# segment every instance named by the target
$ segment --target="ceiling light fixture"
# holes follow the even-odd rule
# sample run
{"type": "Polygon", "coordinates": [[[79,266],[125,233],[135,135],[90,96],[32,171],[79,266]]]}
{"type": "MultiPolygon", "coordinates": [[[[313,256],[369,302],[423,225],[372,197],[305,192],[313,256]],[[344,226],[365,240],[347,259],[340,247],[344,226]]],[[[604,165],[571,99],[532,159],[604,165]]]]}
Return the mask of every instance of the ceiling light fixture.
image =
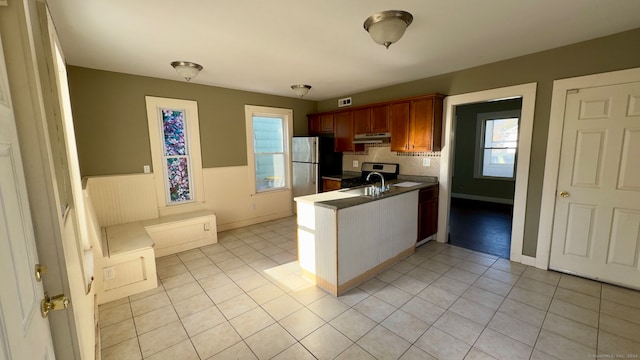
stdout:
{"type": "Polygon", "coordinates": [[[297,85],[291,85],[291,89],[300,97],[302,97],[308,93],[311,88],[311,86],[309,85],[299,84],[297,85]]]}
{"type": "Polygon", "coordinates": [[[400,10],[389,10],[373,14],[364,21],[364,28],[370,35],[373,40],[377,43],[384,46],[388,49],[390,45],[398,41],[403,35],[406,29],[413,22],[413,16],[408,12],[400,10]]]}
{"type": "Polygon", "coordinates": [[[199,72],[204,68],[199,64],[187,61],[172,61],[171,65],[178,73],[188,81],[197,76],[199,72]]]}

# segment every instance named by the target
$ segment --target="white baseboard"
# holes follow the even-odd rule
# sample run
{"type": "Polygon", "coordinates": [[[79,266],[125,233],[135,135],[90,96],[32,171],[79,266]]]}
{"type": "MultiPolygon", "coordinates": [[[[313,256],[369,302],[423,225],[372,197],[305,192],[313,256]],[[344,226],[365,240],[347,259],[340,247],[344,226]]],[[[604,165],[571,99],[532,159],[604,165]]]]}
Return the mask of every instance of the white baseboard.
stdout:
{"type": "Polygon", "coordinates": [[[457,193],[451,193],[451,197],[454,198],[458,198],[470,200],[474,200],[488,202],[506,204],[514,205],[514,200],[512,199],[507,199],[492,197],[476,195],[457,193]]]}

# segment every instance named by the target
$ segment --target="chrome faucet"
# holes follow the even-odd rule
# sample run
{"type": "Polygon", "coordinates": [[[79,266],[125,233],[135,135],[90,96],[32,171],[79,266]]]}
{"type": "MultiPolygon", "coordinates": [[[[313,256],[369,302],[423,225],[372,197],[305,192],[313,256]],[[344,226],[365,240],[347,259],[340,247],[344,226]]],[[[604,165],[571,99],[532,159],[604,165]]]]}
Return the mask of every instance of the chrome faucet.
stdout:
{"type": "Polygon", "coordinates": [[[378,175],[381,179],[381,191],[385,191],[385,184],[384,177],[381,173],[374,171],[372,172],[371,172],[367,175],[366,179],[368,182],[372,174],[373,175],[378,175]]]}

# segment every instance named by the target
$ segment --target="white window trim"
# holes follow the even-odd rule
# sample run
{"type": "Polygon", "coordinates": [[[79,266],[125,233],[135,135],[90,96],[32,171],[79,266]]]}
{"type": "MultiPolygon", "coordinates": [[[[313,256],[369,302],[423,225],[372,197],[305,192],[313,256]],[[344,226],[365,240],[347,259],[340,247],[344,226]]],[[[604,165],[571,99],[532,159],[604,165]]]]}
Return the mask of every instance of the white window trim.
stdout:
{"type": "Polygon", "coordinates": [[[293,110],[289,109],[268,107],[249,105],[245,105],[246,140],[247,146],[247,159],[250,193],[251,196],[257,196],[270,194],[275,192],[291,190],[291,148],[293,124],[293,110]],[[286,179],[285,187],[266,191],[257,192],[255,179],[256,175],[253,130],[253,116],[261,116],[268,117],[279,116],[283,118],[285,127],[283,134],[286,140],[284,146],[285,175],[286,179]]]}
{"type": "Polygon", "coordinates": [[[202,203],[204,200],[204,188],[203,181],[198,112],[197,101],[145,96],[148,121],[150,146],[151,150],[153,171],[156,190],[156,194],[160,215],[166,215],[166,211],[170,208],[173,210],[188,208],[193,204],[202,203]],[[163,155],[163,145],[162,132],[160,126],[160,109],[184,109],[186,118],[188,150],[190,157],[190,183],[191,187],[192,201],[175,204],[169,204],[167,185],[167,181],[164,170],[163,155]]]}
{"type": "MultiPolygon", "coordinates": [[[[521,110],[507,110],[503,111],[486,113],[479,113],[477,116],[477,125],[475,151],[474,166],[474,178],[481,179],[495,180],[514,181],[516,180],[516,176],[518,151],[518,145],[515,146],[516,153],[514,161],[514,169],[512,177],[490,176],[486,176],[482,174],[483,167],[485,128],[486,121],[510,118],[518,118],[519,122],[518,126],[520,129],[521,117],[521,110]]],[[[518,137],[518,143],[519,141],[519,136],[518,137]]]]}

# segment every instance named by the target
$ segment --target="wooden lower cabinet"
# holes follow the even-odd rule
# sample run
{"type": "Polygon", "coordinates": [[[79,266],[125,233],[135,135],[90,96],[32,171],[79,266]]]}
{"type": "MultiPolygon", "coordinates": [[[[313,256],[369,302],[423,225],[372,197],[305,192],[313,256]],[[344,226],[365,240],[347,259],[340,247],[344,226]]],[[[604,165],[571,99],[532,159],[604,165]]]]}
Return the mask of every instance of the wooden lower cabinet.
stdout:
{"type": "Polygon", "coordinates": [[[325,192],[330,191],[337,190],[341,189],[341,183],[339,180],[327,179],[323,179],[322,181],[323,185],[322,189],[324,193],[325,192]]]}
{"type": "Polygon", "coordinates": [[[417,241],[420,241],[437,233],[438,213],[438,201],[439,189],[437,185],[425,189],[421,189],[419,193],[418,214],[418,236],[417,241]]]}

